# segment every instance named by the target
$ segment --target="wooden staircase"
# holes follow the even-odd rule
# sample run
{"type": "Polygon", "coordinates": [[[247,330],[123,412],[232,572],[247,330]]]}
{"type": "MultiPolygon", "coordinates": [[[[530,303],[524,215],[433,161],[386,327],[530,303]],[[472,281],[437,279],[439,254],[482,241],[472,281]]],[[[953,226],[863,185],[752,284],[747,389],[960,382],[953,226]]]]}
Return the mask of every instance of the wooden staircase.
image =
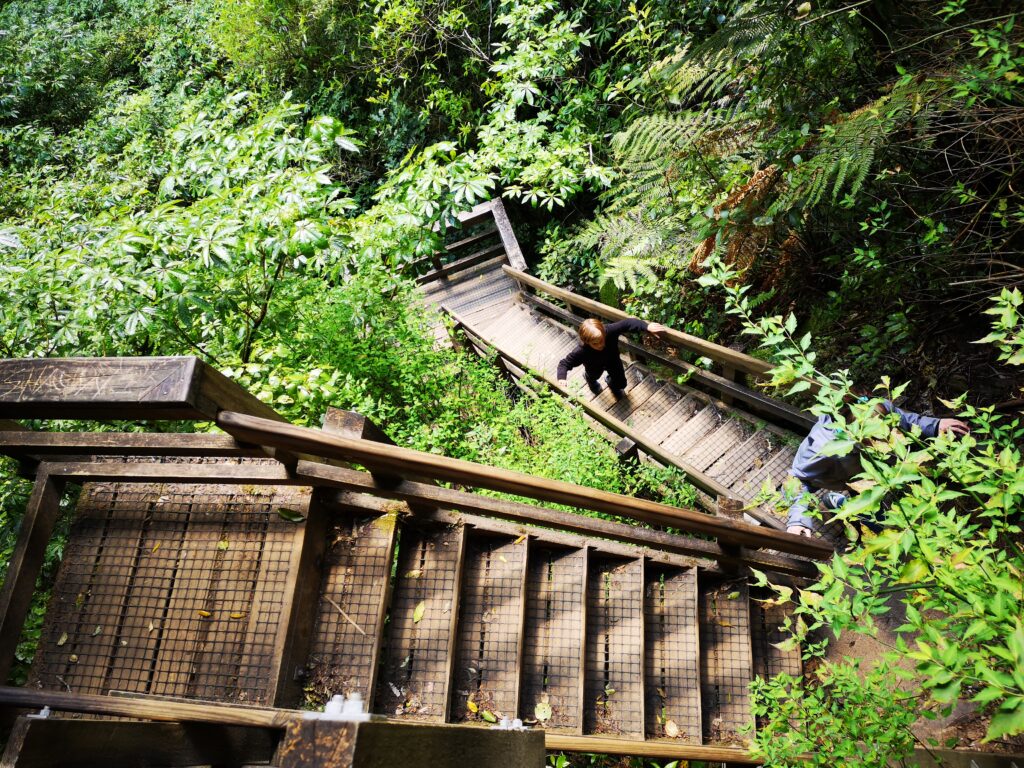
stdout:
{"type": "MultiPolygon", "coordinates": [[[[153,701],[218,703],[259,709],[251,718],[280,728],[282,708],[359,692],[375,711],[393,721],[486,727],[506,716],[544,730],[547,749],[749,762],[744,744],[755,728],[747,687],[754,674],[800,670],[799,654],[775,647],[785,616],[753,599],[746,580],[748,564],[788,577],[815,572],[811,559],[830,556],[828,545],[761,526],[394,446],[358,413],[331,412],[322,431],[288,424],[250,395],[195,358],[0,361],[0,419],[63,418],[183,419],[214,422],[227,434],[70,433],[30,431],[13,421],[0,422],[0,453],[18,458],[36,480],[0,599],[0,673],[9,671],[65,488],[83,487],[33,666],[33,692],[0,688],[0,708],[39,702],[74,711],[152,717],[153,701]],[[529,504],[462,490],[471,487],[540,501],[529,504]],[[589,517],[594,511],[633,519],[626,524],[589,517]],[[642,524],[674,526],[682,535],[652,530],[642,524]],[[574,508],[575,513],[545,508],[544,501],[574,508]]],[[[217,708],[200,707],[195,717],[217,722],[217,708]]]]}
{"type": "MultiPolygon", "coordinates": [[[[532,379],[543,382],[580,406],[598,429],[616,441],[623,438],[647,460],[681,469],[702,494],[702,504],[712,511],[719,496],[742,500],[751,519],[780,530],[785,524],[775,510],[759,508],[755,501],[765,487],[775,491],[785,480],[799,442],[815,420],[809,414],[749,387],[746,379],[764,376],[770,365],[746,354],[675,331],[668,333],[667,349],[649,349],[636,339],[623,337],[620,342],[628,384],[623,398],[617,401],[607,387],[595,397],[585,385],[582,366],[570,371],[567,392],[554,382],[557,362],[577,345],[576,328],[586,315],[612,321],[626,317],[625,313],[542,281],[525,273],[525,264],[499,201],[484,205],[464,217],[463,232],[483,231],[494,242],[485,260],[463,256],[464,241],[480,242],[471,236],[453,243],[432,269],[418,277],[423,303],[448,315],[469,346],[482,356],[495,356],[502,367],[519,383],[532,379]],[[712,361],[711,370],[689,361],[698,358],[712,361]]],[[[442,322],[434,328],[438,340],[447,340],[448,330],[442,322]]]]}
{"type": "Polygon", "coordinates": [[[308,687],[320,694],[357,691],[374,702],[374,711],[397,719],[486,725],[504,717],[519,718],[545,728],[550,733],[637,740],[668,740],[684,744],[740,744],[754,726],[747,689],[756,669],[776,668],[799,673],[799,653],[779,651],[751,629],[768,621],[777,632],[780,617],[767,617],[760,603],[751,600],[745,581],[694,566],[693,560],[647,551],[631,552],[568,536],[516,528],[468,517],[451,526],[424,525],[382,517],[354,517],[334,534],[326,563],[308,687]],[[366,640],[379,634],[384,623],[378,678],[374,681],[376,649],[366,640]],[[385,578],[396,544],[398,550],[388,601],[385,578]]]}

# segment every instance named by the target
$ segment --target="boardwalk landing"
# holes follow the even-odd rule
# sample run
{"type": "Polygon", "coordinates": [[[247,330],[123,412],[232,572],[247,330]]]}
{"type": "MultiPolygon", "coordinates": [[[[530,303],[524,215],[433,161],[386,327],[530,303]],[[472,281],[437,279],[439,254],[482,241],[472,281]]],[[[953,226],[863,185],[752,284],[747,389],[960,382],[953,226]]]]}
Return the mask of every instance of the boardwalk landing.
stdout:
{"type": "MultiPolygon", "coordinates": [[[[36,468],[36,481],[0,598],[0,677],[9,671],[58,515],[62,490],[81,483],[82,489],[26,689],[0,687],[0,709],[46,703],[56,710],[157,719],[282,728],[305,698],[357,693],[391,721],[483,727],[505,715],[542,725],[547,749],[750,763],[744,744],[756,724],[747,687],[754,674],[801,673],[799,652],[777,647],[784,616],[761,602],[746,581],[746,565],[785,575],[814,573],[813,564],[796,556],[826,558],[832,551],[820,542],[689,510],[389,445],[385,434],[358,414],[330,410],[321,431],[268,418],[266,407],[195,358],[0,361],[0,418],[18,419],[53,407],[72,420],[113,412],[129,418],[213,419],[226,434],[77,433],[0,429],[0,451],[36,468]],[[466,491],[486,489],[573,508],[577,514],[466,491]],[[579,513],[614,512],[630,516],[635,524],[612,523],[579,513]],[[641,524],[672,524],[683,533],[671,536],[641,524]]],[[[16,746],[18,765],[42,765],[16,746]]],[[[158,736],[166,746],[174,729],[158,736]]]]}
{"type": "MultiPolygon", "coordinates": [[[[585,385],[582,366],[570,372],[567,388],[604,432],[629,438],[652,460],[682,468],[710,502],[720,494],[751,504],[765,485],[777,489],[785,479],[800,440],[813,421],[806,415],[737,383],[733,366],[747,364],[753,369],[762,362],[723,348],[709,350],[708,356],[721,354],[725,376],[694,370],[678,359],[655,355],[662,371],[668,366],[678,378],[694,377],[686,385],[654,374],[635,357],[648,354],[635,337],[620,346],[631,351],[623,356],[629,387],[618,402],[607,387],[595,397],[585,385]]],[[[419,278],[424,302],[440,309],[456,320],[480,354],[496,352],[504,367],[518,379],[527,367],[551,385],[558,361],[577,344],[575,325],[587,315],[603,311],[593,303],[522,274],[525,267],[516,245],[514,258],[501,248],[510,238],[509,234],[492,247],[481,234],[469,239],[486,258],[467,258],[461,254],[461,242],[451,246],[453,260],[448,268],[432,271],[419,278]],[[581,316],[537,296],[535,290],[570,304],[577,302],[590,311],[581,316]]],[[[498,241],[499,227],[490,227],[486,213],[477,209],[464,226],[480,227],[498,241]]],[[[781,529],[784,521],[770,510],[753,511],[759,522],[781,529]]],[[[606,307],[606,320],[614,319],[614,310],[606,307]]],[[[445,337],[445,327],[437,327],[438,339],[445,337]]]]}

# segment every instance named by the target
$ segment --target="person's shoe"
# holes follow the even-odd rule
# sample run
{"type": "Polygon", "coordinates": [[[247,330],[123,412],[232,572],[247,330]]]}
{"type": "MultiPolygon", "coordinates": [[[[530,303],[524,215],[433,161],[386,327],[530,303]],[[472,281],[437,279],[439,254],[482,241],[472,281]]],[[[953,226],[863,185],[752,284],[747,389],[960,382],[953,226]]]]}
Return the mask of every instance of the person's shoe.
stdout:
{"type": "Polygon", "coordinates": [[[602,387],[600,383],[588,381],[587,383],[590,390],[594,395],[598,395],[602,391],[602,387]]]}
{"type": "Polygon", "coordinates": [[[624,395],[624,390],[621,390],[612,388],[611,391],[615,399],[617,400],[621,399],[624,395]]]}
{"type": "Polygon", "coordinates": [[[843,493],[835,491],[828,491],[824,496],[823,501],[826,508],[834,510],[838,509],[846,503],[847,497],[843,493]]]}

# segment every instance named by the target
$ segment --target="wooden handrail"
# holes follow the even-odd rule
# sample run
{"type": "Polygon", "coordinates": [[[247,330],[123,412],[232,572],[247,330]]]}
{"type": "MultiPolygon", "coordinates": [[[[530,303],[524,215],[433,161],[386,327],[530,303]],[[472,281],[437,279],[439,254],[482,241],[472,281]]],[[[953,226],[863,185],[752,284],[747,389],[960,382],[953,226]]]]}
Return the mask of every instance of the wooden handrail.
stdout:
{"type": "MultiPolygon", "coordinates": [[[[713,496],[732,496],[730,489],[710,476],[694,467],[679,457],[668,453],[658,445],[646,440],[643,435],[601,409],[596,408],[586,401],[575,397],[571,392],[545,373],[533,370],[525,363],[493,343],[475,334],[456,313],[447,310],[458,328],[480,343],[490,348],[521,370],[528,371],[546,384],[562,397],[577,403],[593,418],[616,433],[633,441],[645,452],[665,465],[674,466],[683,472],[694,485],[713,496]]],[[[770,513],[755,508],[748,510],[749,515],[770,528],[784,529],[783,523],[770,513]]]]}
{"type": "MultiPolygon", "coordinates": [[[[669,328],[661,337],[674,345],[710,358],[724,365],[764,379],[774,366],[767,362],[718,344],[669,328]]],[[[600,317],[613,320],[622,320],[633,316],[620,310],[576,294],[541,280],[524,272],[507,266],[502,266],[505,274],[520,283],[545,293],[600,317]]]]}
{"type": "Polygon", "coordinates": [[[654,524],[672,526],[689,532],[713,536],[725,544],[757,548],[768,548],[819,559],[831,557],[833,550],[827,543],[749,524],[715,518],[694,510],[688,510],[568,483],[405,448],[329,435],[316,430],[226,411],[217,416],[217,425],[237,438],[280,449],[295,450],[324,458],[357,462],[373,470],[383,470],[405,475],[412,474],[530,497],[540,500],[627,517],[654,524]]]}
{"type": "MultiPolygon", "coordinates": [[[[689,381],[697,381],[706,389],[715,391],[723,398],[729,397],[743,402],[762,414],[789,428],[807,431],[814,425],[816,418],[809,413],[724,377],[677,358],[672,358],[620,337],[619,345],[635,357],[655,360],[660,364],[682,372],[690,377],[689,381]]],[[[540,311],[565,323],[578,326],[584,319],[533,294],[523,293],[522,298],[540,311]]]]}
{"type": "Polygon", "coordinates": [[[201,722],[255,727],[284,728],[294,720],[310,717],[312,713],[296,710],[234,706],[220,704],[190,703],[164,700],[149,700],[4,686],[0,686],[0,708],[7,707],[40,709],[45,706],[55,710],[98,715],[117,716],[167,722],[201,722]]]}

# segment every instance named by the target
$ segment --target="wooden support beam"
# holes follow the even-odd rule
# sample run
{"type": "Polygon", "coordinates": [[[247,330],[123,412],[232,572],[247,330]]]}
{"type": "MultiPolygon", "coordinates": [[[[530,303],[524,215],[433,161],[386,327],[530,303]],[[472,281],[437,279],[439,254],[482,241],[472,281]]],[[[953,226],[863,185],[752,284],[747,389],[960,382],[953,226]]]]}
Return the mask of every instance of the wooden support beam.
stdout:
{"type": "MultiPolygon", "coordinates": [[[[322,426],[323,431],[329,433],[356,440],[368,440],[390,445],[395,445],[392,439],[371,420],[358,412],[330,407],[324,415],[322,426]]],[[[377,472],[372,473],[375,481],[384,486],[400,483],[403,479],[401,475],[377,472]]]]}
{"type": "Polygon", "coordinates": [[[71,765],[77,768],[136,768],[141,765],[160,766],[167,768],[203,765],[232,766],[270,764],[281,736],[280,730],[202,723],[164,723],[115,720],[85,720],[65,718],[22,718],[18,720],[0,764],[4,768],[48,768],[71,765]]]}
{"type": "Polygon", "coordinates": [[[491,201],[493,215],[510,265],[516,270],[525,271],[527,267],[526,261],[516,238],[501,198],[491,201]]]}
{"type": "Polygon", "coordinates": [[[0,431],[0,454],[18,457],[30,454],[34,456],[90,456],[99,455],[122,456],[195,456],[218,457],[258,457],[266,455],[259,446],[245,445],[226,435],[216,434],[168,433],[65,432],[12,432],[0,431]]]}
{"type": "MultiPolygon", "coordinates": [[[[371,420],[359,413],[330,407],[324,417],[323,431],[354,439],[370,440],[388,445],[395,445],[393,440],[371,420]]],[[[390,487],[399,484],[406,478],[394,474],[370,472],[377,486],[390,487]]],[[[415,500],[409,500],[410,508],[415,512],[429,511],[432,507],[423,505],[415,500]]],[[[430,485],[437,485],[432,479],[409,475],[409,480],[430,485]]]]}
{"type": "MultiPolygon", "coordinates": [[[[691,483],[704,492],[713,496],[730,495],[730,490],[720,482],[694,467],[677,455],[668,453],[659,445],[646,439],[642,434],[586,399],[579,399],[546,373],[534,371],[527,364],[511,354],[472,332],[455,312],[447,311],[468,336],[490,347],[517,367],[532,374],[563,397],[577,404],[592,418],[621,436],[631,439],[646,453],[662,464],[676,467],[686,474],[691,483]]],[[[786,530],[783,522],[769,512],[752,507],[747,513],[767,527],[779,532],[786,530]]]]}
{"type": "Polygon", "coordinates": [[[34,486],[23,516],[17,540],[0,594],[0,681],[6,681],[14,661],[15,653],[36,587],[36,582],[44,562],[46,548],[59,515],[61,497],[64,485],[62,479],[50,475],[45,464],[37,470],[34,486]]]}
{"type": "Polygon", "coordinates": [[[327,543],[327,534],[330,512],[323,497],[324,489],[315,489],[311,497],[305,520],[301,529],[295,531],[286,580],[282,590],[282,612],[272,658],[272,677],[273,703],[277,706],[297,706],[301,703],[314,627],[316,623],[322,580],[321,568],[327,543]]]}
{"type": "Polygon", "coordinates": [[[241,439],[332,459],[357,462],[373,470],[423,475],[442,480],[521,495],[541,500],[623,516],[658,525],[669,525],[689,532],[714,536],[722,542],[751,547],[766,548],[818,558],[832,557],[833,549],[826,543],[776,530],[739,522],[719,520],[694,510],[684,509],[559,481],[399,447],[338,437],[312,429],[230,412],[222,412],[216,421],[241,439]]]}
{"type": "Polygon", "coordinates": [[[93,462],[47,462],[41,466],[46,468],[51,477],[79,482],[90,481],[101,481],[127,483],[188,483],[274,485],[308,485],[308,482],[299,481],[284,466],[260,464],[194,464],[97,461],[93,462]]]}
{"type": "Polygon", "coordinates": [[[0,686],[0,708],[37,709],[47,706],[52,710],[97,715],[125,717],[164,722],[199,722],[270,728],[285,728],[291,720],[304,718],[308,713],[298,710],[278,709],[179,702],[156,698],[126,698],[7,686],[0,686]]]}
{"type": "Polygon", "coordinates": [[[99,357],[95,358],[25,359],[0,360],[0,419],[32,418],[113,419],[117,420],[158,419],[213,420],[220,409],[242,412],[284,422],[279,414],[243,388],[196,357],[150,357],[128,358],[99,357]]]}
{"type": "Polygon", "coordinates": [[[8,419],[0,419],[0,430],[5,431],[29,431],[29,428],[19,423],[19,422],[8,419]]]}
{"type": "MultiPolygon", "coordinates": [[[[52,478],[70,479],[77,482],[96,481],[152,483],[157,482],[263,485],[301,485],[330,487],[409,502],[424,514],[435,508],[453,509],[528,524],[610,539],[689,556],[726,562],[733,561],[759,569],[806,577],[814,577],[818,571],[811,562],[749,548],[728,549],[717,543],[520,503],[409,481],[393,485],[379,485],[369,473],[310,461],[300,461],[294,474],[274,465],[160,464],[109,462],[56,462],[43,465],[52,478]]],[[[702,514],[703,519],[715,520],[702,514]]]]}
{"type": "Polygon", "coordinates": [[[582,736],[549,732],[545,734],[545,746],[548,751],[582,752],[633,756],[638,757],[714,762],[727,762],[758,765],[764,763],[742,748],[693,745],[671,740],[638,741],[634,739],[612,738],[601,736],[582,736]]]}

